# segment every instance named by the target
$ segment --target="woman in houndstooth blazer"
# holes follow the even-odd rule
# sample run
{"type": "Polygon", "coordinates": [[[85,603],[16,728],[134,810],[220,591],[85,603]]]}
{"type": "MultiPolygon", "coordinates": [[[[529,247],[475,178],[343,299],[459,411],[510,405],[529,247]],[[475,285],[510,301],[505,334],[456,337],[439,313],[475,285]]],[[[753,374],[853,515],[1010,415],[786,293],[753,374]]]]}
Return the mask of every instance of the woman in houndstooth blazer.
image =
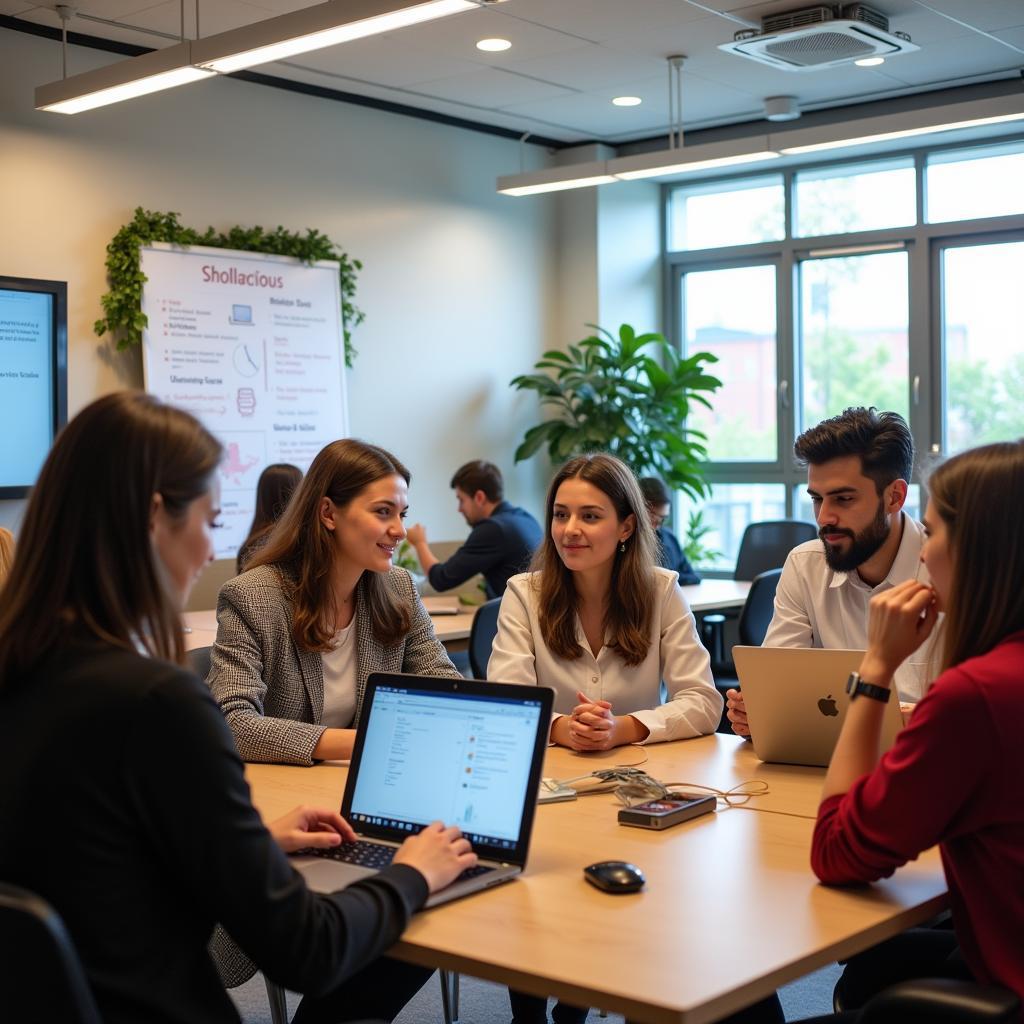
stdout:
{"type": "Polygon", "coordinates": [[[243,760],[311,765],[315,760],[350,757],[368,675],[380,671],[446,676],[459,676],[438,639],[407,572],[391,565],[394,549],[404,537],[409,471],[385,450],[348,438],[331,443],[318,454],[266,543],[252,559],[249,570],[225,584],[218,597],[218,635],[213,648],[208,683],[230,726],[243,760]]]}

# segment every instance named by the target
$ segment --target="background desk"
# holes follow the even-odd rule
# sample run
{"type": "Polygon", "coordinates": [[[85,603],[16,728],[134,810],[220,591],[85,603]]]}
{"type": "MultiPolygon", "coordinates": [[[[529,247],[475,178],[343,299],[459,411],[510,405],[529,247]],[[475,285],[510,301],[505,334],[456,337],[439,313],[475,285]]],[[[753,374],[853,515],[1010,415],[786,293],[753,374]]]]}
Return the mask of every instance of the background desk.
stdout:
{"type": "MultiPolygon", "coordinates": [[[[460,649],[457,644],[461,643],[461,649],[465,649],[465,642],[469,636],[476,608],[468,607],[454,615],[438,615],[432,616],[435,632],[439,640],[446,645],[453,644],[452,649],[460,649]]],[[[192,630],[185,635],[186,650],[212,645],[216,638],[217,623],[215,609],[183,613],[183,623],[192,630]]]]}
{"type": "MultiPolygon", "coordinates": [[[[630,763],[647,754],[646,770],[663,781],[701,783],[725,789],[753,777],[767,781],[772,792],[750,802],[761,810],[727,809],[660,833],[617,826],[615,796],[604,794],[538,807],[530,863],[522,879],[416,916],[392,953],[405,960],[459,971],[583,1005],[605,1008],[649,1024],[704,1024],[767,995],[778,986],[928,919],[944,908],[946,887],[936,851],[931,851],[890,879],[869,887],[830,890],[816,883],[809,867],[809,847],[824,770],[760,764],[749,745],[734,737],[715,736],[642,748],[621,748],[606,755],[577,755],[558,747],[548,751],[545,774],[564,778],[619,761],[630,763]],[[645,891],[631,896],[607,896],[588,885],[580,874],[583,865],[608,858],[638,863],[648,877],[645,891]]],[[[346,769],[329,765],[305,768],[249,764],[247,772],[257,807],[270,819],[303,802],[338,806],[346,769]]]]}
{"type": "MultiPolygon", "coordinates": [[[[733,607],[742,607],[750,587],[750,582],[722,580],[708,580],[699,584],[682,588],[688,602],[695,613],[733,607]]],[[[476,609],[471,606],[463,606],[457,615],[433,615],[432,620],[437,638],[452,650],[463,650],[466,646],[476,609]]],[[[214,609],[185,612],[182,620],[192,631],[185,636],[187,650],[212,645],[216,637],[216,614],[214,609]]]]}

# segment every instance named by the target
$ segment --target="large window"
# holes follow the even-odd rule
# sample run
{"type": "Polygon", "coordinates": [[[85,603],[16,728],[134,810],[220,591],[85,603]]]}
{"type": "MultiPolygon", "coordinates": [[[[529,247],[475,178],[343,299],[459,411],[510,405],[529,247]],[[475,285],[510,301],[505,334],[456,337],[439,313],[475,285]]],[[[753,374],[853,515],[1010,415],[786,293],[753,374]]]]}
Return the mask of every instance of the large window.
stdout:
{"type": "Polygon", "coordinates": [[[942,351],[944,367],[943,412],[946,451],[954,452],[979,444],[1024,436],[1024,241],[999,244],[947,247],[942,250],[942,351]]]}
{"type": "Polygon", "coordinates": [[[683,277],[684,334],[687,352],[709,352],[720,360],[711,370],[724,384],[716,395],[712,412],[699,408],[690,418],[690,425],[706,433],[709,458],[715,461],[754,461],[774,460],[777,448],[776,401],[776,275],[774,266],[753,266],[721,270],[693,271],[683,277]]]}
{"type": "Polygon", "coordinates": [[[800,299],[799,326],[801,361],[801,413],[798,426],[802,429],[851,406],[869,404],[908,415],[908,272],[906,252],[890,252],[803,260],[798,269],[800,299]]]}
{"type": "MultiPolygon", "coordinates": [[[[826,160],[780,173],[750,174],[666,187],[667,265],[672,282],[666,314],[669,333],[685,352],[708,351],[720,358],[713,371],[724,381],[710,411],[700,410],[689,424],[708,433],[710,497],[697,504],[680,499],[678,531],[684,540],[690,515],[700,513],[705,528],[703,570],[729,574],[746,524],[766,518],[811,518],[803,471],[792,459],[792,444],[799,431],[854,404],[898,411],[909,420],[922,465],[931,454],[956,452],[970,445],[1024,436],[1024,138],[996,144],[915,150],[871,160],[826,160]]],[[[915,484],[907,510],[918,516],[923,495],[915,484]]]]}
{"type": "Polygon", "coordinates": [[[670,227],[670,248],[696,250],[776,240],[785,238],[784,191],[782,175],[775,175],[702,186],[678,188],[671,194],[670,227]]]}

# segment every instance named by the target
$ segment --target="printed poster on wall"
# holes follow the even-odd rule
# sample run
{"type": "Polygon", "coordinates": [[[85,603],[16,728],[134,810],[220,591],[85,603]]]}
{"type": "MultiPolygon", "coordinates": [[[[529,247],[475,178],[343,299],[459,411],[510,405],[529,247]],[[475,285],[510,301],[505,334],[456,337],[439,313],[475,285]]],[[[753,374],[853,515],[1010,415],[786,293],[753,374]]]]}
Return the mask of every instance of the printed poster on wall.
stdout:
{"type": "Polygon", "coordinates": [[[316,453],[328,442],[348,435],[348,425],[338,263],[332,260],[306,264],[297,259],[204,247],[180,248],[158,243],[141,249],[141,266],[146,278],[141,306],[149,321],[143,337],[145,383],[148,392],[195,415],[223,444],[227,453],[220,471],[223,530],[216,532],[217,558],[234,557],[252,522],[257,478],[266,465],[277,462],[293,463],[305,472],[316,453]]]}

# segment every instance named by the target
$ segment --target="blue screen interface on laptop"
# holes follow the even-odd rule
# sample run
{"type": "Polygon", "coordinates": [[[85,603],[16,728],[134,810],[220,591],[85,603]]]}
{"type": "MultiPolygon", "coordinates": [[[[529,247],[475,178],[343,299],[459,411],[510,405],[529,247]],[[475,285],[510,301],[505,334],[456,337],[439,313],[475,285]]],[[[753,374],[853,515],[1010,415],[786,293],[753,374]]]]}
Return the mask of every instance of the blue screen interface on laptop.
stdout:
{"type": "Polygon", "coordinates": [[[462,694],[455,696],[411,689],[379,687],[375,691],[351,806],[350,816],[357,829],[362,822],[413,832],[435,820],[459,827],[471,842],[510,849],[517,846],[542,703],[462,694]]]}

